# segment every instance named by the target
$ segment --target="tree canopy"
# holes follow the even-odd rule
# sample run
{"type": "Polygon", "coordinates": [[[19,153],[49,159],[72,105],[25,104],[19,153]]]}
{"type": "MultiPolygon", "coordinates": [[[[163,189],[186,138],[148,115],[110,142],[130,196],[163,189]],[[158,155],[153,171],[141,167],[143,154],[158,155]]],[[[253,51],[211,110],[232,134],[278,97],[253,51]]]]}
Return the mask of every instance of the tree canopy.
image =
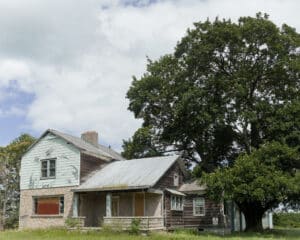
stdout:
{"type": "Polygon", "coordinates": [[[19,170],[20,172],[21,157],[27,149],[34,141],[35,139],[31,136],[27,134],[23,134],[4,147],[0,147],[0,226],[7,227],[14,227],[18,225],[18,221],[19,199],[20,191],[19,187],[20,183],[19,170]]]}
{"type": "Polygon", "coordinates": [[[212,171],[216,167],[226,163],[231,164],[239,154],[244,152],[251,153],[251,148],[258,148],[261,143],[275,139],[296,141],[299,136],[299,110],[299,54],[300,38],[298,33],[291,27],[285,24],[280,28],[270,21],[267,16],[259,13],[255,18],[249,17],[241,17],[237,23],[226,20],[219,20],[194,23],[194,28],[188,30],[186,35],[177,44],[174,53],[166,55],[155,61],[148,59],[147,70],[140,79],[134,77],[132,84],[127,94],[130,103],[129,108],[137,118],[143,119],[143,127],[150,127],[154,136],[155,144],[161,148],[183,151],[188,160],[198,162],[201,170],[212,171]],[[292,113],[285,116],[285,112],[292,113]]]}
{"type": "Polygon", "coordinates": [[[203,183],[207,184],[207,193],[213,200],[231,200],[233,199],[245,216],[246,222],[246,230],[262,230],[262,224],[261,222],[263,214],[269,209],[276,206],[280,203],[284,203],[300,197],[300,172],[297,172],[296,168],[300,163],[300,155],[298,149],[289,147],[277,142],[274,142],[265,144],[250,154],[245,153],[239,156],[232,168],[220,168],[213,173],[204,175],[202,179],[203,183]]]}
{"type": "MultiPolygon", "coordinates": [[[[145,137],[151,140],[151,147],[161,152],[173,150],[179,152],[190,162],[196,162],[195,175],[200,176],[205,172],[212,175],[204,174],[203,178],[208,184],[211,197],[230,199],[236,202],[245,215],[248,229],[261,229],[261,217],[265,210],[275,206],[280,202],[300,199],[299,178],[300,130],[300,36],[295,29],[285,24],[279,27],[270,21],[267,14],[258,13],[255,17],[240,17],[237,22],[218,18],[213,21],[197,22],[177,44],[173,53],[165,55],[157,60],[148,59],[147,70],[139,79],[135,77],[127,94],[129,101],[129,109],[134,113],[135,117],[143,120],[142,128],[150,129],[145,137]]],[[[149,141],[142,141],[132,138],[129,145],[124,144],[124,154],[133,149],[128,147],[134,145],[139,153],[143,153],[143,149],[147,149],[149,141]]]]}

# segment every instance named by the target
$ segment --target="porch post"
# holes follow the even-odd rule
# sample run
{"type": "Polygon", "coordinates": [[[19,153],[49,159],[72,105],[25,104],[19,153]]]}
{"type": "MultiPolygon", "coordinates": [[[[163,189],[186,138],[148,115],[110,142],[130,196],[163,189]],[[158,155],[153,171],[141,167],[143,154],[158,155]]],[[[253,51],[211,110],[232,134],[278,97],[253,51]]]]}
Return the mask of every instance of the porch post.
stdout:
{"type": "Polygon", "coordinates": [[[107,193],[106,196],[106,217],[111,217],[111,200],[112,196],[111,198],[111,193],[107,193]]]}
{"type": "Polygon", "coordinates": [[[79,197],[78,193],[74,193],[73,202],[73,217],[78,217],[78,204],[79,200],[78,202],[79,197]]]}

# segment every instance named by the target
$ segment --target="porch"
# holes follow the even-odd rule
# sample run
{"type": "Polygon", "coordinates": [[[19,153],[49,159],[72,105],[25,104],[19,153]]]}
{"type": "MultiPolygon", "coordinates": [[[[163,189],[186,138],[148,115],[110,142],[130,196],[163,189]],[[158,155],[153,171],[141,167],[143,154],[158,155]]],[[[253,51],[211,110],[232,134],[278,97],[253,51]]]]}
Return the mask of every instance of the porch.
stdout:
{"type": "Polygon", "coordinates": [[[97,227],[110,226],[114,228],[126,229],[130,228],[131,224],[134,219],[139,219],[139,223],[141,230],[164,229],[163,208],[163,193],[159,191],[140,191],[136,190],[134,191],[118,191],[106,192],[102,191],[84,192],[74,192],[73,209],[73,217],[84,219],[84,227],[97,227]]]}

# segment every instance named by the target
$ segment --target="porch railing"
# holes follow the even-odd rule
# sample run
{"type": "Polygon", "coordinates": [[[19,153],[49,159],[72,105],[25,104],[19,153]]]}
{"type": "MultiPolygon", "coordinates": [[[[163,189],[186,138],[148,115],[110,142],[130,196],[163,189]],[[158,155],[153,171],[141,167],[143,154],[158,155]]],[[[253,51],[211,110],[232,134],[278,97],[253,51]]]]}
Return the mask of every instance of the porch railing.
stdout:
{"type": "Polygon", "coordinates": [[[150,217],[145,216],[147,217],[104,217],[103,222],[104,225],[106,226],[110,226],[114,228],[129,229],[131,226],[133,219],[139,219],[140,221],[140,229],[143,230],[148,230],[163,229],[164,227],[163,217],[150,217]]]}

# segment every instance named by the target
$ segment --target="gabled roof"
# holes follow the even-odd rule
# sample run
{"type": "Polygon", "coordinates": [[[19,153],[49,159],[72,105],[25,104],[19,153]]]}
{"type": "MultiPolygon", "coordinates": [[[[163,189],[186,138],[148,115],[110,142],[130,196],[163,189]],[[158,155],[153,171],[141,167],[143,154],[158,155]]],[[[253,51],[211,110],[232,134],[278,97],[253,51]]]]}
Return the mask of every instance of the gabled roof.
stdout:
{"type": "Polygon", "coordinates": [[[76,192],[85,191],[100,191],[115,190],[138,189],[145,189],[153,187],[175,162],[180,160],[180,156],[164,156],[162,157],[157,157],[136,159],[124,161],[119,161],[113,162],[109,164],[103,168],[97,171],[86,180],[82,185],[75,189],[72,190],[76,192]]]}
{"type": "Polygon", "coordinates": [[[63,139],[67,142],[71,144],[78,149],[83,153],[94,156],[98,157],[104,160],[113,160],[111,159],[120,160],[125,160],[121,155],[110,148],[104,146],[99,144],[96,146],[81,139],[81,138],[77,137],[64,133],[58,131],[53,129],[47,129],[36,142],[31,145],[27,151],[28,151],[38,142],[45,136],[49,133],[50,133],[58,137],[63,139]]]}
{"type": "Polygon", "coordinates": [[[205,192],[205,191],[207,187],[204,185],[200,185],[198,181],[196,180],[192,180],[192,181],[184,183],[184,184],[180,186],[179,191],[186,193],[201,193],[205,192]]]}

